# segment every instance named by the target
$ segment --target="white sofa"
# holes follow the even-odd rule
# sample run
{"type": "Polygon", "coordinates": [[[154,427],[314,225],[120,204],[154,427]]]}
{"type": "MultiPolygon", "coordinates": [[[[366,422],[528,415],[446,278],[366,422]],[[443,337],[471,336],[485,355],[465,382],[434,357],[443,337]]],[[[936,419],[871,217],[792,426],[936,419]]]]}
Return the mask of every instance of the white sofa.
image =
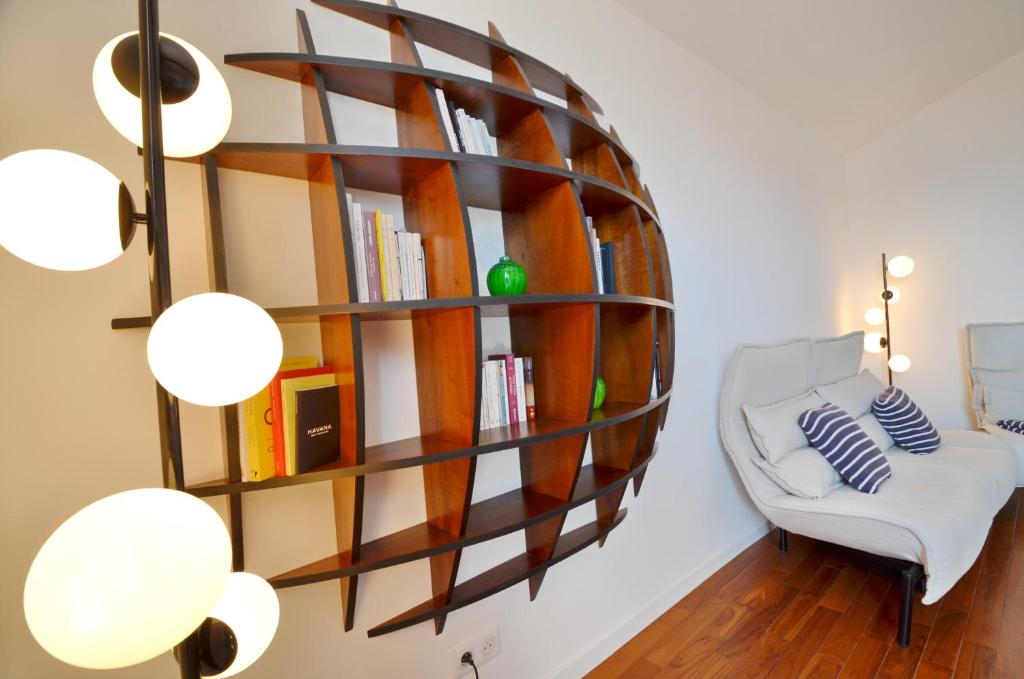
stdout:
{"type": "Polygon", "coordinates": [[[859,373],[863,348],[862,331],[841,337],[820,339],[801,338],[773,346],[743,345],[737,349],[726,374],[720,405],[720,427],[723,444],[755,506],[778,528],[904,563],[900,644],[906,645],[909,630],[911,597],[922,567],[927,582],[922,603],[931,604],[943,596],[971,566],[983,547],[993,517],[1013,493],[1018,463],[1011,450],[998,439],[978,431],[942,431],[942,446],[932,454],[918,456],[880,443],[890,462],[894,474],[873,496],[843,485],[817,500],[789,494],[758,466],[759,455],[743,412],[743,406],[766,406],[853,376],[859,373]]]}
{"type": "Polygon", "coordinates": [[[990,413],[986,412],[983,395],[985,382],[989,382],[1001,387],[1003,382],[997,376],[1012,376],[1024,372],[1024,322],[1016,323],[980,323],[967,325],[967,350],[972,404],[979,426],[1001,440],[1015,451],[1017,462],[1017,485],[1024,485],[1024,435],[1014,433],[998,427],[990,413]]]}

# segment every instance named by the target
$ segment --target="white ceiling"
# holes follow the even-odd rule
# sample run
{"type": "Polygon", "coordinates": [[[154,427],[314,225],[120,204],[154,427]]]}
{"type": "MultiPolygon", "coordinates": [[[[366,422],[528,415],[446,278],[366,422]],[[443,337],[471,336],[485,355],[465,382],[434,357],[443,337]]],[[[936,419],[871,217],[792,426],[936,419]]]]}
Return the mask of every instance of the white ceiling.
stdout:
{"type": "Polygon", "coordinates": [[[828,147],[840,152],[850,152],[996,64],[1024,48],[1024,0],[617,0],[619,3],[792,118],[828,147]]]}

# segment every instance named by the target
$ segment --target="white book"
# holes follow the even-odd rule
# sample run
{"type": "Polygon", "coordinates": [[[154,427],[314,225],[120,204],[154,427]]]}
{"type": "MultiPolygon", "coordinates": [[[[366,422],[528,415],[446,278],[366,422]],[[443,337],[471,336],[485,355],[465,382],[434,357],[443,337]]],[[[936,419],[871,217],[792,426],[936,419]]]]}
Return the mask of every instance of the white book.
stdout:
{"type": "Polygon", "coordinates": [[[491,394],[493,409],[493,427],[501,427],[504,423],[501,410],[501,391],[502,386],[501,371],[501,361],[491,361],[491,367],[492,375],[491,394]]]}
{"type": "Polygon", "coordinates": [[[497,374],[497,363],[494,361],[486,361],[484,364],[484,383],[481,390],[482,396],[482,406],[486,413],[485,428],[489,429],[497,426],[500,421],[500,415],[497,414],[496,388],[497,374]]]}
{"type": "Polygon", "coordinates": [[[410,233],[406,232],[398,232],[400,258],[402,291],[403,299],[417,299],[413,285],[413,261],[411,255],[411,244],[412,238],[410,233]]]}
{"type": "Polygon", "coordinates": [[[457,152],[459,151],[459,146],[455,131],[448,107],[444,91],[435,87],[435,93],[440,113],[444,127],[450,142],[451,150],[457,152]]]}
{"type": "Polygon", "coordinates": [[[524,378],[523,357],[515,357],[515,381],[517,397],[517,409],[519,422],[524,424],[527,420],[526,409],[525,385],[524,378]]]}
{"type": "Polygon", "coordinates": [[[469,121],[469,117],[464,110],[460,108],[456,112],[461,137],[466,147],[466,152],[470,153],[478,154],[482,152],[477,147],[476,134],[473,127],[469,121]]]}
{"type": "Polygon", "coordinates": [[[594,253],[595,268],[597,279],[598,294],[603,294],[604,290],[602,260],[600,245],[601,245],[600,240],[597,235],[596,230],[592,230],[592,245],[594,253]]]}
{"type": "Polygon", "coordinates": [[[485,125],[483,121],[475,118],[470,118],[472,125],[476,134],[476,140],[480,146],[481,152],[486,155],[491,155],[490,151],[489,136],[485,125]]]}
{"type": "Polygon", "coordinates": [[[488,376],[487,363],[485,362],[481,364],[481,384],[480,392],[481,396],[480,403],[480,414],[479,418],[480,426],[480,430],[482,431],[488,428],[489,413],[488,410],[488,384],[489,380],[488,376]]]}
{"type": "Polygon", "coordinates": [[[426,263],[425,250],[421,244],[420,251],[420,263],[421,287],[423,299],[427,299],[429,296],[429,291],[427,285],[426,263]]]}
{"type": "Polygon", "coordinates": [[[417,299],[426,299],[425,289],[422,284],[424,276],[424,264],[423,257],[422,238],[420,233],[415,232],[411,234],[411,251],[412,249],[414,288],[417,299]]]}
{"type": "Polygon", "coordinates": [[[351,221],[353,232],[352,244],[354,252],[356,283],[357,281],[357,298],[359,302],[369,302],[369,295],[365,243],[366,236],[361,205],[350,201],[351,209],[351,221]]]}
{"type": "Polygon", "coordinates": [[[500,360],[498,369],[499,371],[499,393],[501,416],[501,422],[502,426],[510,424],[508,392],[508,376],[506,370],[506,363],[500,360]]]}

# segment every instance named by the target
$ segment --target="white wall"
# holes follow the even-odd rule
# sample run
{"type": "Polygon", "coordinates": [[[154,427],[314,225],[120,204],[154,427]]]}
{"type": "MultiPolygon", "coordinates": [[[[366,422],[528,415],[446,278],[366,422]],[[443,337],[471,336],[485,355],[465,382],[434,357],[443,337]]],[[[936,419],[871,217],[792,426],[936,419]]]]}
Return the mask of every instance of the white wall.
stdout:
{"type": "MultiPolygon", "coordinates": [[[[336,583],[283,590],[281,629],[266,656],[247,677],[446,677],[449,650],[485,624],[500,623],[503,651],[483,673],[492,678],[576,676],[599,660],[751,540],[762,526],[719,448],[716,402],[725,363],[738,342],[837,331],[842,211],[840,163],[817,152],[804,134],[774,110],[610,1],[542,2],[406,0],[402,5],[482,30],[492,18],[512,43],[572,74],[596,97],[643,168],[666,228],[678,307],[676,389],[658,457],[629,516],[602,550],[591,548],[550,571],[536,603],[522,584],[450,616],[440,639],[427,624],[369,641],[366,629],[426,597],[430,585],[425,561],[362,576],[355,631],[342,634],[336,583]]],[[[144,359],[144,331],[111,332],[110,317],[146,313],[148,273],[141,238],[124,257],[97,272],[62,274],[38,270],[0,251],[0,384],[1,460],[0,677],[57,679],[85,674],[49,658],[29,637],[19,604],[24,575],[40,543],[67,516],[89,502],[118,490],[160,484],[152,383],[144,359]]],[[[33,147],[60,147],[88,155],[127,179],[135,195],[141,195],[141,168],[134,150],[105,123],[91,95],[90,74],[93,56],[109,38],[134,26],[134,3],[9,0],[0,5],[0,81],[9,94],[0,110],[0,156],[33,147]]],[[[306,189],[301,182],[224,172],[223,185],[231,275],[235,290],[267,306],[313,301],[306,189]]],[[[247,567],[266,577],[334,551],[329,486],[319,485],[255,493],[245,497],[247,567]]],[[[225,52],[294,50],[294,3],[285,1],[164,2],[162,28],[190,40],[218,62],[225,52]]],[[[385,397],[397,413],[415,406],[409,327],[402,323],[378,323],[367,328],[368,444],[415,434],[415,417],[383,417],[385,397]]],[[[224,66],[236,110],[229,140],[302,140],[297,86],[224,66]]],[[[176,298],[206,289],[201,199],[197,169],[170,164],[173,287],[176,298]]],[[[418,471],[377,475],[367,480],[367,538],[423,520],[423,500],[418,471]]],[[[387,59],[386,34],[304,2],[320,52],[387,59]]],[[[391,112],[333,97],[342,142],[395,143],[391,112]]],[[[183,413],[190,478],[217,476],[216,413],[185,407],[183,413]]],[[[487,456],[480,464],[477,500],[518,485],[515,452],[487,456]]],[[[463,579],[522,550],[519,534],[465,551],[463,579]]],[[[497,246],[496,214],[474,210],[473,224],[488,262],[497,246]]],[[[166,655],[142,666],[109,674],[115,677],[173,677],[176,667],[166,655]]],[[[297,355],[317,345],[315,328],[291,325],[286,331],[287,352],[297,355]]],[[[485,342],[501,346],[508,329],[490,324],[485,342]]],[[[574,512],[569,527],[586,520],[587,508],[574,512]]],[[[450,65],[450,60],[430,52],[428,62],[450,65]]],[[[61,207],[59,185],[49,210],[61,207]]]]}
{"type": "MultiPolygon", "coordinates": [[[[853,273],[849,293],[847,323],[863,328],[862,312],[873,303],[880,287],[880,252],[911,255],[918,265],[912,276],[895,282],[904,297],[892,310],[894,350],[911,356],[912,369],[895,380],[917,399],[936,424],[948,428],[972,426],[965,366],[965,324],[972,322],[1024,320],[1024,168],[1024,52],[1019,53],[942,99],[847,158],[850,217],[848,259],[853,273]]],[[[866,359],[867,363],[882,370],[882,359],[866,359]]]]}

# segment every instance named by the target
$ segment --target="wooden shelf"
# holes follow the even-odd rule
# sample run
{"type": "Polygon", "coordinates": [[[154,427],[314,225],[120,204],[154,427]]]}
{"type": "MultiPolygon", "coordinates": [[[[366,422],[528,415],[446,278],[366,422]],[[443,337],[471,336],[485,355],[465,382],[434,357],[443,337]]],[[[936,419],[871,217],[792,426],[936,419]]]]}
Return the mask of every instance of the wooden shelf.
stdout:
{"type": "Polygon", "coordinates": [[[490,540],[566,513],[570,510],[613,492],[621,491],[629,481],[640,473],[650,461],[649,457],[634,470],[624,470],[598,465],[589,465],[581,468],[579,481],[570,501],[564,503],[554,497],[526,489],[517,489],[471,505],[465,535],[460,537],[439,529],[425,522],[363,544],[359,559],[353,562],[349,553],[339,553],[272,577],[268,580],[276,589],[308,584],[349,576],[416,560],[490,540]]]}
{"type": "Polygon", "coordinates": [[[413,89],[424,81],[443,91],[448,99],[474,117],[484,120],[491,132],[501,137],[532,111],[543,110],[547,117],[559,148],[566,157],[573,157],[603,142],[611,146],[619,162],[626,166],[636,163],[627,149],[595,122],[554,103],[498,84],[470,77],[425,68],[393,63],[343,57],[289,53],[248,53],[226,55],[226,64],[285,79],[300,82],[315,67],[323,74],[326,90],[392,108],[399,106],[413,89]]]}
{"type": "Polygon", "coordinates": [[[328,481],[339,478],[361,476],[476,456],[575,435],[616,425],[640,417],[657,408],[669,398],[667,393],[645,404],[606,402],[600,410],[594,411],[590,422],[580,425],[552,418],[545,418],[529,421],[524,425],[506,426],[480,431],[478,445],[464,446],[436,437],[412,437],[365,448],[365,463],[358,465],[336,463],[298,475],[273,478],[258,482],[229,482],[223,479],[189,485],[186,491],[199,497],[230,495],[291,486],[328,481]]]}
{"type": "Polygon", "coordinates": [[[504,42],[446,21],[389,5],[349,0],[313,0],[318,4],[388,31],[395,21],[400,21],[409,33],[411,39],[485,68],[492,69],[508,57],[512,57],[519,63],[525,76],[534,87],[564,99],[576,94],[583,97],[596,112],[602,112],[596,101],[582,90],[570,77],[519,50],[509,46],[504,42]]]}
{"type": "MultiPolygon", "coordinates": [[[[592,216],[634,205],[644,213],[645,218],[657,224],[659,218],[641,199],[626,189],[595,177],[539,163],[502,157],[414,148],[321,144],[228,142],[219,145],[207,154],[215,156],[219,168],[238,170],[302,180],[308,180],[326,156],[340,159],[347,187],[392,194],[404,194],[444,165],[452,162],[459,171],[466,206],[494,210],[519,211],[536,196],[568,180],[576,183],[585,211],[592,216]]],[[[199,162],[200,158],[180,159],[185,162],[199,162]]]]}
{"type": "MultiPolygon", "coordinates": [[[[247,171],[307,182],[317,295],[315,305],[266,309],[278,323],[317,323],[324,365],[332,366],[340,389],[341,442],[338,461],[300,475],[247,483],[241,480],[237,406],[222,408],[225,477],[185,488],[198,497],[227,496],[235,569],[243,570],[242,502],[249,492],[314,483],[331,483],[337,553],[272,578],[277,588],[330,580],[338,581],[344,629],[354,628],[359,574],[419,559],[430,561],[430,599],[369,631],[372,637],[430,619],[439,635],[450,612],[526,579],[535,599],[548,568],[596,541],[601,545],[626,514],[620,503],[630,482],[637,493],[656,450],[672,391],[675,311],[667,249],[658,214],[638,167],[612,127],[601,129],[597,104],[566,75],[507,45],[492,23],[487,36],[393,6],[349,0],[315,0],[320,4],[388,31],[391,63],[318,55],[304,11],[297,11],[298,52],[229,55],[229,64],[299,83],[305,143],[224,143],[199,158],[182,160],[202,164],[213,289],[229,293],[219,179],[221,170],[247,171]],[[430,299],[376,304],[357,303],[353,229],[345,202],[352,188],[401,196],[404,227],[422,237],[430,299]],[[411,323],[420,434],[410,438],[366,447],[364,360],[364,322],[406,320],[411,323]],[[541,419],[480,431],[484,317],[507,317],[512,353],[534,359],[534,399],[541,419]],[[362,540],[366,475],[416,467],[422,473],[425,521],[374,540],[362,540]],[[530,294],[513,297],[481,296],[475,246],[468,210],[472,207],[501,211],[504,252],[528,271],[530,294]],[[398,147],[339,145],[328,94],[334,92],[393,108],[398,147]],[[487,124],[497,136],[498,157],[455,152],[446,132],[435,91],[487,124]],[[457,586],[462,549],[518,530],[524,534],[524,554],[457,586]],[[478,456],[517,448],[521,483],[515,490],[472,504],[478,456]],[[493,82],[424,68],[417,44],[426,44],[491,70],[493,82]],[[613,243],[616,294],[601,294],[590,221],[602,243],[613,243]],[[593,502],[597,521],[563,534],[569,510],[593,502]],[[608,400],[599,411],[591,408],[599,376],[608,384],[608,400]],[[564,107],[538,97],[535,88],[565,98],[564,107]],[[582,464],[589,443],[593,464],[582,464]]],[[[149,327],[149,316],[113,319],[114,329],[149,327]]]]}
{"type": "Polygon", "coordinates": [[[623,521],[627,513],[627,509],[620,509],[610,524],[603,528],[593,522],[562,535],[557,547],[550,558],[543,559],[528,551],[456,586],[448,603],[435,600],[429,600],[369,630],[367,636],[374,637],[396,631],[467,606],[537,575],[603,538],[623,521]]]}
{"type": "MultiPolygon", "coordinates": [[[[463,298],[445,298],[368,304],[363,303],[267,308],[267,313],[279,323],[298,323],[315,322],[326,316],[356,314],[361,315],[364,321],[377,321],[410,319],[417,313],[438,309],[479,307],[482,317],[507,317],[520,313],[529,313],[531,308],[547,305],[598,304],[608,308],[619,307],[653,307],[675,309],[670,302],[654,298],[624,295],[572,294],[550,294],[546,295],[526,295],[509,297],[493,296],[482,296],[463,298]]],[[[151,327],[151,316],[112,318],[111,327],[116,330],[151,327]]]]}

